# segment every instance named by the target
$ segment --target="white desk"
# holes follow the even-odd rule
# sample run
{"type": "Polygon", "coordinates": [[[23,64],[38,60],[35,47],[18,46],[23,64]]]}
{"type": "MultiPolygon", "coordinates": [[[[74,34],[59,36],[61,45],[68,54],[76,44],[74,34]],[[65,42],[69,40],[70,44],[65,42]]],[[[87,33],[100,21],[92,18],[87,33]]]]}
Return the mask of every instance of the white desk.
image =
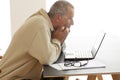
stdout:
{"type": "MultiPolygon", "coordinates": [[[[106,74],[120,74],[120,63],[119,65],[120,57],[120,38],[116,37],[117,36],[112,36],[108,34],[105,36],[105,38],[101,46],[95,59],[96,59],[105,63],[106,64],[106,68],[100,68],[90,69],[74,70],[63,71],[59,71],[49,66],[46,66],[44,70],[45,70],[44,73],[44,77],[62,77],[71,76],[86,75],[91,75],[106,74]]],[[[62,56],[61,58],[60,58],[62,62],[63,60],[62,56]]]]}

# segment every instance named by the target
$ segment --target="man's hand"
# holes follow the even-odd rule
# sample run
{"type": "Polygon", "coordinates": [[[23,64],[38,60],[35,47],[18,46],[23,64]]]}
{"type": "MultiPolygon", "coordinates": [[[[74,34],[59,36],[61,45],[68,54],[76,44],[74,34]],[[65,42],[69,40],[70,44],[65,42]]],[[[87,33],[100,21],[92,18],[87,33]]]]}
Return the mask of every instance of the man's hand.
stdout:
{"type": "Polygon", "coordinates": [[[52,39],[58,39],[61,43],[62,45],[67,36],[70,31],[70,29],[66,27],[62,26],[64,27],[61,27],[55,30],[52,34],[52,39]]]}

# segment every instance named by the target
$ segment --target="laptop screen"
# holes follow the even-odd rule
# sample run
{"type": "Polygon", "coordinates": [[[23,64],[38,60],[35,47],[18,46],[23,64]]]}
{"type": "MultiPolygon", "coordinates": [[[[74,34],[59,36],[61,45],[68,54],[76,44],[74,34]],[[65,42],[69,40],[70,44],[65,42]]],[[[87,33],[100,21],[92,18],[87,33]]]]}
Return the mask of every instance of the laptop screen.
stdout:
{"type": "Polygon", "coordinates": [[[96,55],[96,54],[98,51],[101,45],[106,34],[107,33],[102,33],[98,35],[98,37],[95,42],[93,47],[92,48],[91,52],[94,58],[96,55]]]}

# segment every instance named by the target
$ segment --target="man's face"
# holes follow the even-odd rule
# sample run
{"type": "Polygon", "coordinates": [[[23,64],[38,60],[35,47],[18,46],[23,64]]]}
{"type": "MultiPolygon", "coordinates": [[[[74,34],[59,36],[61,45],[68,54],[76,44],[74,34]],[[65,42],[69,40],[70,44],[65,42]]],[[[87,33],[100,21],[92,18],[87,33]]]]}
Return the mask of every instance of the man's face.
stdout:
{"type": "Polygon", "coordinates": [[[74,24],[73,18],[74,14],[74,12],[73,8],[69,7],[68,8],[68,12],[63,16],[62,17],[61,23],[62,22],[61,24],[67,28],[71,28],[69,27],[74,24]]]}
{"type": "Polygon", "coordinates": [[[68,11],[65,15],[61,16],[61,18],[58,24],[59,27],[63,27],[64,26],[66,28],[70,28],[70,26],[74,24],[73,18],[74,14],[74,9],[68,6],[68,11]]]}

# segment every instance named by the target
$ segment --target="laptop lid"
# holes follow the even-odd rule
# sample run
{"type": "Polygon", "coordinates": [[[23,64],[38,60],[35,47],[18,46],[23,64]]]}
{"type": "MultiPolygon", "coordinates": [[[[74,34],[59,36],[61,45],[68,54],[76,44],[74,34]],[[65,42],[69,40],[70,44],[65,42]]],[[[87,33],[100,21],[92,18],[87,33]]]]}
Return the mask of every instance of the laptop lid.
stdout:
{"type": "Polygon", "coordinates": [[[94,59],[96,55],[99,50],[100,47],[105,37],[106,33],[104,32],[105,33],[101,33],[98,37],[93,46],[91,52],[93,56],[94,59]]]}
{"type": "Polygon", "coordinates": [[[90,52],[89,53],[92,54],[92,57],[82,57],[82,58],[76,57],[74,56],[74,51],[73,52],[70,52],[70,53],[73,53],[73,55],[71,55],[71,54],[69,55],[69,50],[68,53],[67,52],[65,52],[65,61],[72,61],[75,60],[78,61],[78,60],[91,60],[91,59],[94,59],[104,39],[105,36],[106,34],[105,32],[103,32],[98,35],[97,39],[96,39],[94,44],[90,52]],[[67,55],[66,55],[67,54],[67,55]]]}

